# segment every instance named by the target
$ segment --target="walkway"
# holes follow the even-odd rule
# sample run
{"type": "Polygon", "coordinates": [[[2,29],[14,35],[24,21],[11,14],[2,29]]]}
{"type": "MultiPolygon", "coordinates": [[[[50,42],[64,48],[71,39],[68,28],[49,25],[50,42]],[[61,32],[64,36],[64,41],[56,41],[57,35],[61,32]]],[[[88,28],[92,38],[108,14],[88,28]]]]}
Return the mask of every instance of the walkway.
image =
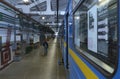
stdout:
{"type": "Polygon", "coordinates": [[[42,47],[41,47],[38,49],[33,50],[33,52],[30,52],[32,53],[26,55],[20,62],[14,62],[7,67],[1,71],[0,72],[0,79],[66,79],[65,76],[65,71],[63,67],[63,65],[58,65],[58,51],[57,40],[55,39],[53,40],[51,40],[49,44],[49,48],[48,52],[49,51],[47,56],[42,56],[42,47]]]}

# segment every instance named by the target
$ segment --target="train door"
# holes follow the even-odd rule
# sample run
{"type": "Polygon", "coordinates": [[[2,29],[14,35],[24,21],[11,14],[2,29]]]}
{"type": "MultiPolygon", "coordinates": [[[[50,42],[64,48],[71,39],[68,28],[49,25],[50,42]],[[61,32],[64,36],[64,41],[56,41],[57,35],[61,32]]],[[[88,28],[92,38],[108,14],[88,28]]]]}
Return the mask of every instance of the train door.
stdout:
{"type": "Polygon", "coordinates": [[[64,58],[65,67],[68,69],[68,64],[69,66],[68,61],[68,14],[67,12],[65,19],[65,45],[64,58]]]}

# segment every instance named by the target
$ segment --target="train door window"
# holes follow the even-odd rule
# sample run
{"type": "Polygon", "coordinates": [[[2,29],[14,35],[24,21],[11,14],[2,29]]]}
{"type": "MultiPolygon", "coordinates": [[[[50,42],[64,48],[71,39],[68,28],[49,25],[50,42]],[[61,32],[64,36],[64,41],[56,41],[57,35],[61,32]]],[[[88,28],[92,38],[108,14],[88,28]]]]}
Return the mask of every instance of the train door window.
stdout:
{"type": "Polygon", "coordinates": [[[118,19],[117,10],[118,6],[117,5],[117,0],[84,0],[84,1],[78,8],[74,13],[74,43],[77,49],[84,55],[88,58],[92,60],[95,64],[99,65],[99,67],[104,69],[106,71],[110,73],[113,73],[115,69],[117,60],[117,49],[118,43],[117,45],[118,35],[117,37],[118,33],[117,28],[118,28],[117,19],[118,19]],[[105,65],[100,65],[103,64],[105,65]],[[96,60],[98,61],[95,61],[96,60]],[[99,61],[101,62],[98,62],[99,61]],[[104,67],[105,66],[107,67],[104,67]]]}

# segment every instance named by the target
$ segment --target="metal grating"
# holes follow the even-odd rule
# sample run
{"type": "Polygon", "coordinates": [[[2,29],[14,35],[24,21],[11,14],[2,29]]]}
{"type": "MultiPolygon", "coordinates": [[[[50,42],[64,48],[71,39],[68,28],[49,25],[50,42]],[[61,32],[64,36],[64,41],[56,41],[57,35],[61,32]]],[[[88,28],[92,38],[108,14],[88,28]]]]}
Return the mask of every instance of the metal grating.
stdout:
{"type": "MultiPolygon", "coordinates": [[[[25,7],[29,7],[28,11],[30,12],[28,13],[27,14],[37,21],[44,25],[49,25],[52,29],[52,27],[56,27],[57,23],[57,20],[60,24],[61,23],[62,23],[64,15],[62,15],[62,14],[58,16],[58,21],[57,18],[57,17],[56,13],[55,13],[57,10],[57,0],[50,0],[50,7],[49,8],[49,3],[46,2],[49,2],[49,0],[28,0],[30,1],[29,4],[26,4],[22,1],[24,0],[5,0],[8,2],[13,5],[14,5],[19,9],[22,11],[25,11],[23,9],[24,5],[25,7]],[[52,12],[52,10],[55,14],[51,15],[50,16],[49,12],[52,12]],[[43,15],[45,18],[46,19],[42,19],[43,15]],[[49,13],[47,14],[48,13],[44,14],[44,12],[47,12],[49,13]],[[46,5],[48,4],[48,6],[46,5]]],[[[58,0],[59,2],[58,1],[59,5],[59,11],[63,11],[64,12],[67,6],[68,0],[58,0]]]]}
{"type": "Polygon", "coordinates": [[[56,5],[57,1],[58,0],[51,0],[51,9],[52,11],[56,11],[57,9],[57,5],[56,7],[57,3],[56,5]]]}
{"type": "Polygon", "coordinates": [[[43,2],[38,4],[30,8],[30,11],[46,11],[47,7],[47,2],[45,1],[43,2]]]}
{"type": "Polygon", "coordinates": [[[59,10],[61,11],[65,11],[65,10],[67,6],[68,0],[59,0],[59,10]]]}
{"type": "MultiPolygon", "coordinates": [[[[67,6],[67,1],[69,0],[59,0],[59,11],[64,11],[65,10],[67,6]]],[[[56,5],[57,1],[56,3],[57,0],[51,0],[51,9],[52,11],[56,11],[57,9],[57,3],[56,5]]]]}
{"type": "Polygon", "coordinates": [[[18,4],[21,0],[4,0],[7,2],[13,5],[13,6],[18,4]]]}

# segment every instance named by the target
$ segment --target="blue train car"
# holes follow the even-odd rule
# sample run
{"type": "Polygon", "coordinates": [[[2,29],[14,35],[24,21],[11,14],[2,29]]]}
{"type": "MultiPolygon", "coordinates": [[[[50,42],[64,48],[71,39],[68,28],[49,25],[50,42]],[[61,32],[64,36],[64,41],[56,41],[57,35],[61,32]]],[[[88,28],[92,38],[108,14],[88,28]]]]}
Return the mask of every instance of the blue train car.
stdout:
{"type": "Polygon", "coordinates": [[[64,49],[63,56],[65,66],[69,71],[69,79],[120,79],[120,54],[119,50],[120,50],[119,46],[120,42],[119,38],[120,34],[120,28],[119,24],[120,20],[120,9],[119,11],[120,5],[119,6],[120,0],[69,0],[68,6],[66,10],[66,13],[64,21],[64,44],[63,51],[64,49]]]}
{"type": "Polygon", "coordinates": [[[68,17],[66,17],[67,15],[67,13],[65,17],[64,20],[64,33],[63,38],[64,36],[64,42],[62,43],[64,43],[63,47],[64,45],[63,50],[63,55],[64,63],[64,67],[68,69],[68,29],[67,25],[68,27],[67,22],[68,22],[66,18],[68,17]]]}

